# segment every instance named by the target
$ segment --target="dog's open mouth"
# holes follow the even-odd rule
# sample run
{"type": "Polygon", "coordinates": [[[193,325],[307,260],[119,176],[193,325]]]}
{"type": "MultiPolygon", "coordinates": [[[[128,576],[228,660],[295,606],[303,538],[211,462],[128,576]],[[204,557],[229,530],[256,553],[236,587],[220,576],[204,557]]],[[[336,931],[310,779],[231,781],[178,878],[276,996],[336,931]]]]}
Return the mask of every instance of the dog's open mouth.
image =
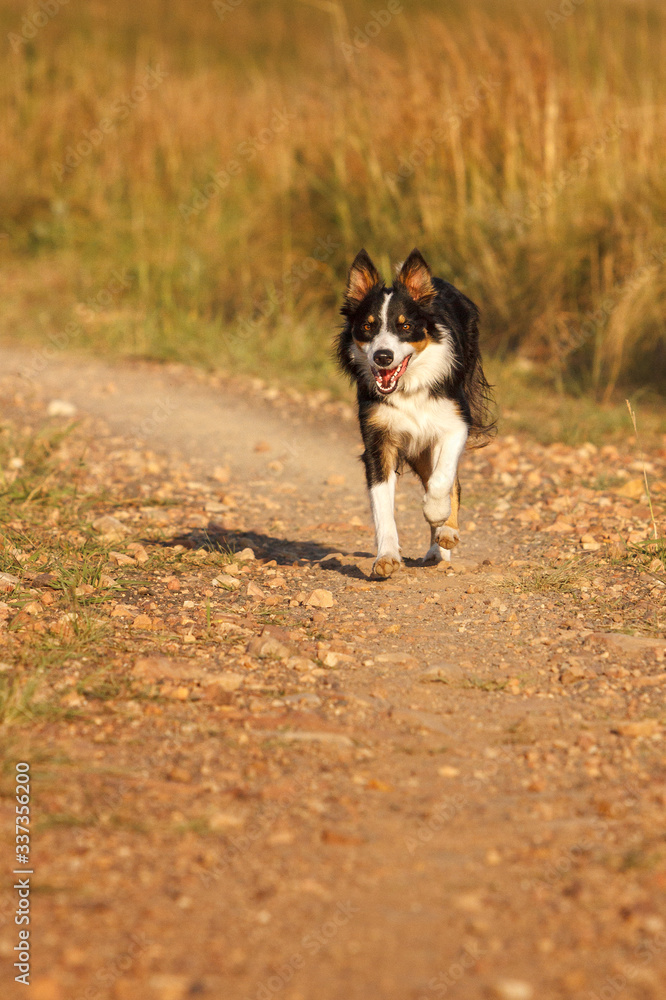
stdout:
{"type": "Polygon", "coordinates": [[[407,355],[401,364],[391,369],[378,369],[373,366],[372,371],[377,387],[382,394],[387,395],[393,392],[397,387],[400,378],[404,373],[410,359],[410,355],[407,355]]]}

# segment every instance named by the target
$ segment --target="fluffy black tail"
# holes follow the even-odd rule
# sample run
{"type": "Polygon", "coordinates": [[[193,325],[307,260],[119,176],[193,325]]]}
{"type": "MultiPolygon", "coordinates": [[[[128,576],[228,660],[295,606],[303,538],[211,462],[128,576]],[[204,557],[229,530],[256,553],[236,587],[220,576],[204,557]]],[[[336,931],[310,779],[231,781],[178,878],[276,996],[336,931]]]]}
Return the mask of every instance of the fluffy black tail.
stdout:
{"type": "Polygon", "coordinates": [[[470,406],[471,424],[467,448],[479,448],[485,446],[497,432],[497,419],[492,387],[488,382],[483,371],[480,354],[465,379],[465,393],[470,406]]]}

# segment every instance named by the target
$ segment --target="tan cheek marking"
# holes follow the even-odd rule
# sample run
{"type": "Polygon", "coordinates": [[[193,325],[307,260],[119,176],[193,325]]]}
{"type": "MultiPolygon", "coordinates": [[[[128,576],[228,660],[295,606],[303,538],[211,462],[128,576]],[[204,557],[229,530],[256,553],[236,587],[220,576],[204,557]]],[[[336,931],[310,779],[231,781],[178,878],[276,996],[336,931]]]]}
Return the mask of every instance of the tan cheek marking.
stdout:
{"type": "Polygon", "coordinates": [[[410,341],[410,343],[416,353],[421,353],[428,345],[431,341],[431,338],[426,335],[422,340],[416,341],[410,341]]]}

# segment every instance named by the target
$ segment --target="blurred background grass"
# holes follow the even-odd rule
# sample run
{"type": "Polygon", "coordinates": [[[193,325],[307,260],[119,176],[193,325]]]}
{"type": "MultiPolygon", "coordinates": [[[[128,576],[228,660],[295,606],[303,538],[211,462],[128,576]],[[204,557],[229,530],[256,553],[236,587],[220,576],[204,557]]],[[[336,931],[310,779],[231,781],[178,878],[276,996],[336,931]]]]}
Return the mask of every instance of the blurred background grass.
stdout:
{"type": "Polygon", "coordinates": [[[657,399],[666,387],[666,13],[660,0],[464,0],[361,3],[320,0],[217,0],[217,4],[114,0],[21,7],[0,0],[0,31],[7,44],[0,135],[0,336],[44,349],[68,347],[169,360],[345,391],[333,370],[331,348],[347,267],[362,245],[386,273],[417,244],[438,273],[459,285],[483,310],[483,348],[497,377],[512,371],[522,393],[526,385],[611,402],[628,391],[657,399]]]}

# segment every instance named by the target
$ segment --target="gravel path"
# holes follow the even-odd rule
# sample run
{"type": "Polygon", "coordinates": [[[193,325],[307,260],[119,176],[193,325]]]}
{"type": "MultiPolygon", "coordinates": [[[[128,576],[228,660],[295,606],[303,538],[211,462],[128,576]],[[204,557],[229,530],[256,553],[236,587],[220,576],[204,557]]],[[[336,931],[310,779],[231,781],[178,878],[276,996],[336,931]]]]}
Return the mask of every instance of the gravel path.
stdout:
{"type": "MultiPolygon", "coordinates": [[[[344,404],[147,364],[111,366],[60,356],[39,372],[36,358],[4,350],[0,389],[8,428],[17,435],[76,423],[57,451],[59,475],[77,480],[77,524],[44,508],[51,538],[83,551],[92,537],[103,552],[102,574],[66,594],[38,564],[18,505],[4,539],[5,552],[18,545],[14,584],[6,588],[0,650],[4,674],[22,685],[39,672],[39,699],[55,711],[3,726],[5,830],[14,816],[13,760],[33,761],[32,999],[174,1000],[194,996],[233,1000],[428,1000],[444,996],[509,1000],[661,999],[666,973],[664,694],[666,690],[665,577],[660,549],[650,546],[651,523],[636,446],[575,449],[506,437],[464,458],[462,540],[450,569],[419,566],[428,541],[415,482],[403,476],[398,487],[398,517],[406,566],[386,583],[368,579],[373,549],[354,415],[344,404]],[[32,654],[50,637],[77,649],[45,669],[32,654]],[[87,645],[80,639],[85,614],[99,637],[87,645]]],[[[11,981],[16,930],[12,897],[0,916],[0,958],[9,996],[25,996],[11,981]]],[[[655,513],[664,536],[666,449],[647,456],[655,513]]]]}

